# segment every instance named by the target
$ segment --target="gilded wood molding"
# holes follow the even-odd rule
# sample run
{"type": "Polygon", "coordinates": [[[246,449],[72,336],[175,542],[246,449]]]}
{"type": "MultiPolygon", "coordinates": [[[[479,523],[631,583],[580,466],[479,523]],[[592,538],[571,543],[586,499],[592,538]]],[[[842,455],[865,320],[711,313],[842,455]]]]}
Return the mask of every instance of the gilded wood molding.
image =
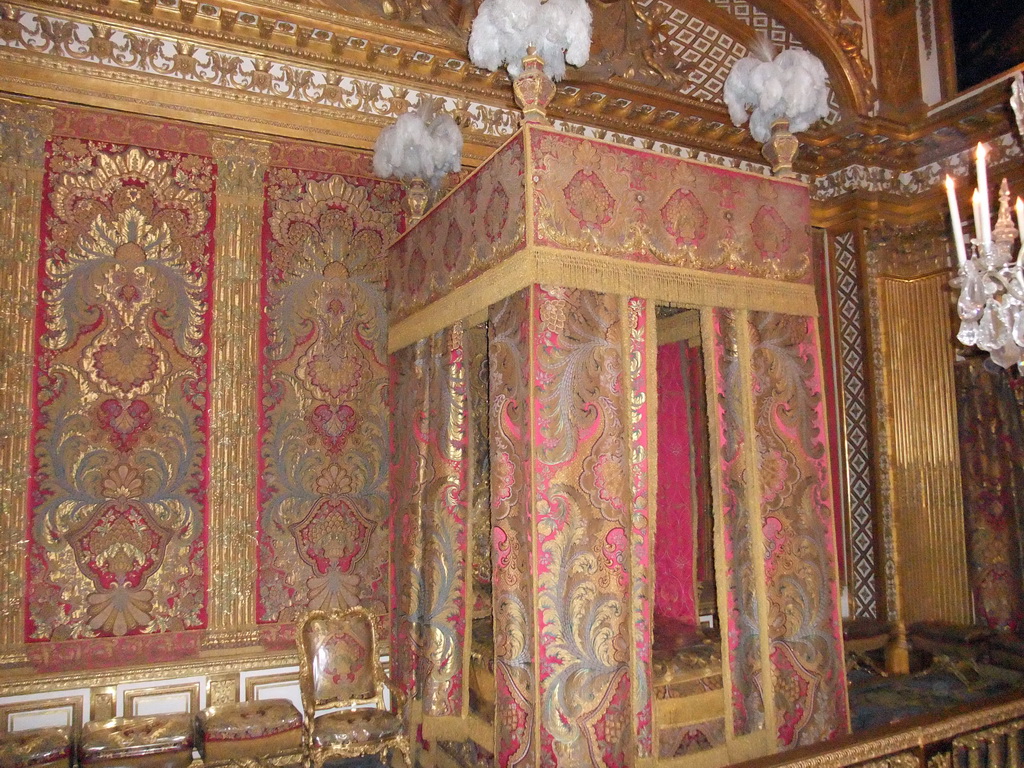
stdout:
{"type": "Polygon", "coordinates": [[[6,297],[0,308],[0,347],[3,363],[0,367],[0,411],[3,415],[0,445],[0,667],[23,661],[25,550],[24,536],[30,468],[31,394],[33,362],[35,302],[44,150],[52,125],[52,111],[43,107],[34,107],[0,98],[0,243],[0,296],[6,297]]]}
{"type": "Polygon", "coordinates": [[[208,601],[209,624],[204,646],[256,644],[254,601],[255,583],[256,468],[256,387],[253,372],[257,370],[256,333],[260,316],[260,230],[251,223],[260,220],[264,203],[264,174],[271,155],[268,143],[225,138],[212,142],[218,169],[217,191],[218,207],[215,240],[213,312],[217,319],[212,328],[213,366],[211,381],[211,433],[217,436],[210,444],[210,463],[208,556],[212,564],[208,601]]]}

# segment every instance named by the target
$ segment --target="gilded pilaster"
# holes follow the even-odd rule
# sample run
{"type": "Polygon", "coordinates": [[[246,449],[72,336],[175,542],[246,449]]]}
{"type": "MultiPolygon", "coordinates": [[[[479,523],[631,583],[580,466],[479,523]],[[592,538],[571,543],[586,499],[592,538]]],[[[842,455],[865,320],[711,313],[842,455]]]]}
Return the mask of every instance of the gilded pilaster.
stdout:
{"type": "Polygon", "coordinates": [[[260,238],[263,203],[263,178],[269,159],[269,143],[225,137],[214,141],[214,154],[218,167],[213,294],[212,364],[210,402],[210,444],[209,561],[217,565],[210,571],[207,648],[255,643],[255,567],[257,420],[256,386],[260,283],[260,238]]]}
{"type": "Polygon", "coordinates": [[[26,547],[27,487],[30,470],[31,394],[36,283],[45,145],[52,127],[52,110],[0,99],[0,471],[0,667],[23,661],[24,593],[26,547]]]}

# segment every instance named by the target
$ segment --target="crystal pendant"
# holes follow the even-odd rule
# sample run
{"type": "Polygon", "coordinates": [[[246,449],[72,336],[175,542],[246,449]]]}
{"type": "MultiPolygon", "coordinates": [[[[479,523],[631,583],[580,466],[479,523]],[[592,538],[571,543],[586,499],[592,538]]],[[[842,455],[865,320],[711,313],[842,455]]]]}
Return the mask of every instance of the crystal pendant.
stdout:
{"type": "Polygon", "coordinates": [[[1018,346],[1024,348],[1024,313],[1020,304],[1015,304],[1013,309],[1012,333],[1012,339],[1018,346]]]}
{"type": "Polygon", "coordinates": [[[966,319],[961,321],[960,328],[956,339],[965,346],[977,346],[980,332],[978,319],[966,319]]]}
{"type": "Polygon", "coordinates": [[[977,346],[985,351],[992,352],[1002,347],[1008,339],[1008,331],[1002,311],[1001,305],[994,300],[985,305],[980,322],[980,331],[977,346]]]}
{"type": "Polygon", "coordinates": [[[993,362],[1005,369],[1017,364],[1021,363],[1023,350],[1015,344],[1012,340],[1008,338],[1003,346],[991,351],[990,356],[993,362]]]}
{"type": "Polygon", "coordinates": [[[984,275],[979,273],[975,260],[970,260],[964,266],[964,273],[962,279],[962,286],[958,302],[958,313],[961,319],[968,320],[978,319],[986,305],[987,296],[984,284],[984,275]]]}

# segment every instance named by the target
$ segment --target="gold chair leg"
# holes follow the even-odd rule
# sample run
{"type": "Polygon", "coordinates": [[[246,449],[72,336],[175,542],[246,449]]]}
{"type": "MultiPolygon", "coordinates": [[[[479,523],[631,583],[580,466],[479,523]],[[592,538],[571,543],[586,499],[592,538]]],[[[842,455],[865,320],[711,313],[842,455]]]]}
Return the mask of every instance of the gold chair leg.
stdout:
{"type": "Polygon", "coordinates": [[[409,746],[406,740],[402,739],[397,744],[398,749],[402,755],[406,768],[412,768],[412,763],[411,763],[409,746]]]}

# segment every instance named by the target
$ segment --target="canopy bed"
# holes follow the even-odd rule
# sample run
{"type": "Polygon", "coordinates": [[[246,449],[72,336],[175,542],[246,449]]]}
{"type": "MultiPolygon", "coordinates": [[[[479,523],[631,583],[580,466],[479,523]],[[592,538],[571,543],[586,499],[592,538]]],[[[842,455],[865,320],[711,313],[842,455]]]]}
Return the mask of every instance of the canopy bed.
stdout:
{"type": "Polygon", "coordinates": [[[845,733],[849,728],[837,590],[835,545],[805,187],[527,125],[394,244],[389,251],[392,446],[393,678],[409,694],[414,724],[423,742],[502,766],[673,764],[701,752],[701,765],[720,765],[845,733]],[[675,469],[659,436],[659,334],[668,339],[672,323],[687,326],[675,356],[701,363],[703,418],[686,411],[687,429],[706,428],[675,469]],[[692,515],[667,517],[692,534],[684,569],[691,593],[670,595],[669,569],[658,567],[658,538],[676,536],[658,522],[667,496],[658,479],[662,460],[671,476],[689,473],[688,507],[711,509],[703,530],[692,515]]]}

